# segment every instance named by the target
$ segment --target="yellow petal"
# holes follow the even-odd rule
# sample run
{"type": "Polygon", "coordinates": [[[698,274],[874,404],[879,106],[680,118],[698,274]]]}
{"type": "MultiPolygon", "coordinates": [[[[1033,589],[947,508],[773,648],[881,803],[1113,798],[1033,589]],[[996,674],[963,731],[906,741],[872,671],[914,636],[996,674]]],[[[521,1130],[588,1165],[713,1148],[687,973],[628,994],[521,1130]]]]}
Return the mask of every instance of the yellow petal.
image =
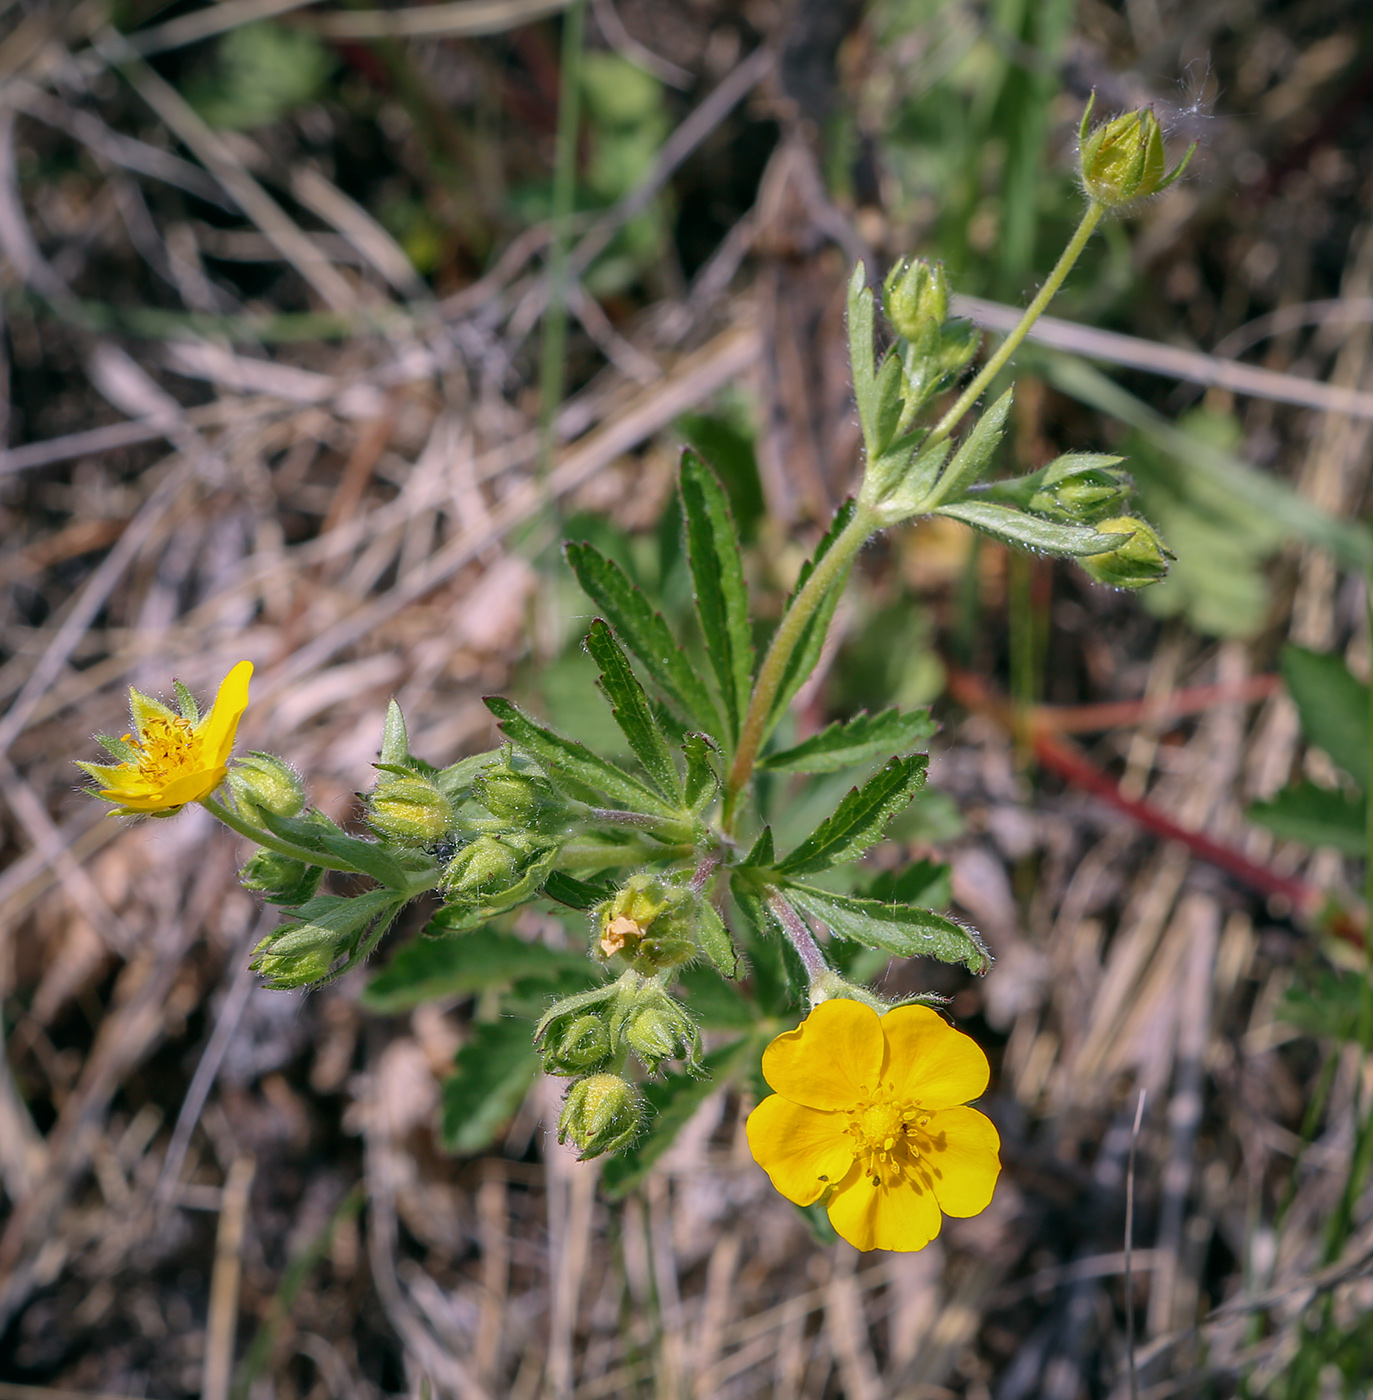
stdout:
{"type": "Polygon", "coordinates": [[[933,1113],[924,1131],[934,1140],[933,1151],[921,1145],[923,1164],[932,1177],[934,1194],[942,1210],[951,1216],[966,1217],[978,1214],[989,1205],[1001,1167],[999,1159],[999,1136],[995,1127],[985,1115],[969,1107],[954,1107],[933,1113]]]}
{"type": "Polygon", "coordinates": [[[195,733],[203,745],[205,759],[216,767],[226,764],[235,740],[238,723],[247,706],[249,682],[253,673],[253,664],[245,660],[236,664],[221,683],[212,709],[196,727],[195,733]]]}
{"type": "Polygon", "coordinates": [[[838,1189],[828,1208],[830,1221],[841,1237],[860,1250],[883,1249],[897,1251],[913,1251],[921,1249],[939,1234],[943,1217],[931,1191],[905,1177],[893,1186],[874,1186],[870,1177],[860,1171],[838,1189]]]}
{"type": "Polygon", "coordinates": [[[762,1055],[762,1071],[770,1087],[792,1102],[823,1110],[850,1109],[876,1087],[884,1050],[880,1020],[872,1008],[851,1000],[837,999],[820,1003],[798,1027],[775,1038],[762,1055]]]}
{"type": "Polygon", "coordinates": [[[835,1112],[824,1112],[799,1105],[775,1094],[763,1100],[749,1116],[746,1126],[751,1153],[780,1193],[802,1207],[813,1203],[828,1187],[841,1180],[853,1163],[852,1140],[847,1131],[847,1115],[835,1112]]]}
{"type": "Polygon", "coordinates": [[[882,1071],[882,1082],[894,1084],[897,1097],[933,1110],[969,1103],[985,1091],[989,1078],[988,1059],[974,1040],[949,1026],[933,1009],[917,1005],[895,1007],[880,1022],[886,1043],[886,1056],[882,1071]]]}

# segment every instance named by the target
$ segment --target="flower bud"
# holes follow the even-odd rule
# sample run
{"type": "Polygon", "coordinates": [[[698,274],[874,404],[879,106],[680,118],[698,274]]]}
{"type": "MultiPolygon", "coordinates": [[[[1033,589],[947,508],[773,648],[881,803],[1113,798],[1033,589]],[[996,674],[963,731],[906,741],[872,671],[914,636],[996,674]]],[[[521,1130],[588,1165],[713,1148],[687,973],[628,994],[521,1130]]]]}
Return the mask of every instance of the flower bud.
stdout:
{"type": "Polygon", "coordinates": [[[1116,588],[1136,589],[1157,581],[1166,575],[1171,555],[1157,534],[1146,522],[1134,517],[1123,516],[1102,521],[1093,527],[1098,534],[1119,535],[1124,538],[1118,547],[1107,552],[1079,557],[1078,562],[1094,581],[1116,588]]]}
{"type": "Polygon", "coordinates": [[[518,856],[513,847],[489,834],[482,834],[455,854],[446,867],[441,882],[442,889],[451,894],[483,896],[498,892],[512,881],[515,875],[518,856]]]}
{"type": "Polygon", "coordinates": [[[1044,469],[1037,488],[1026,503],[1028,509],[1039,514],[1080,523],[1087,523],[1120,509],[1128,501],[1131,489],[1129,479],[1124,473],[1109,469],[1120,459],[1090,454],[1066,454],[1044,469]]]}
{"type": "Polygon", "coordinates": [[[443,841],[453,830],[455,816],[452,801],[428,778],[416,775],[404,777],[384,774],[368,798],[368,824],[381,837],[404,845],[428,847],[443,841]]]}
{"type": "Polygon", "coordinates": [[[294,905],[302,903],[314,895],[322,873],[320,868],[264,848],[259,848],[248,858],[240,872],[240,883],[247,889],[263,893],[271,903],[294,905]]]}
{"type": "Polygon", "coordinates": [[[1181,175],[1196,148],[1195,142],[1171,172],[1167,172],[1161,127],[1149,107],[1121,115],[1093,129],[1088,129],[1095,98],[1094,93],[1083,115],[1080,131],[1079,167],[1083,187],[1089,198],[1110,208],[1118,208],[1166,189],[1181,175]]]}
{"type": "Polygon", "coordinates": [[[647,973],[657,972],[691,960],[697,951],[690,922],[680,908],[690,897],[684,889],[674,888],[651,876],[640,875],[631,877],[613,899],[598,907],[599,929],[598,953],[605,959],[619,954],[636,970],[647,973]]]}
{"type": "Polygon", "coordinates": [[[610,1029],[603,1017],[589,1011],[569,1018],[561,1025],[555,1022],[546,1030],[542,1064],[546,1073],[571,1076],[584,1074],[601,1068],[610,1058],[613,1047],[610,1029]]]}
{"type": "Polygon", "coordinates": [[[900,336],[916,344],[931,342],[938,336],[948,315],[948,283],[942,264],[917,259],[896,264],[887,275],[883,291],[883,304],[888,320],[900,336]]]}
{"type": "Polygon", "coordinates": [[[634,1086],[619,1076],[607,1073],[597,1073],[576,1081],[569,1087],[558,1123],[558,1141],[565,1142],[570,1138],[577,1147],[583,1160],[626,1147],[637,1137],[642,1127],[644,1116],[643,1102],[634,1086]]]}
{"type": "Polygon", "coordinates": [[[938,369],[944,375],[952,375],[963,369],[976,355],[981,343],[981,331],[971,321],[955,320],[945,324],[941,330],[938,349],[935,358],[938,369]]]}
{"type": "Polygon", "coordinates": [[[269,952],[257,952],[250,966],[261,975],[269,988],[277,990],[287,990],[309,986],[322,980],[329,975],[335,955],[332,949],[316,948],[293,953],[278,954],[269,952]]]}
{"type": "Polygon", "coordinates": [[[228,780],[237,805],[250,820],[259,821],[258,810],[263,809],[278,817],[291,818],[298,817],[306,805],[306,797],[300,777],[289,765],[274,755],[258,752],[251,752],[238,758],[228,773],[228,780]]]}
{"type": "Polygon", "coordinates": [[[531,777],[501,766],[493,766],[480,773],[473,784],[474,794],[493,815],[516,826],[528,824],[537,812],[542,800],[541,786],[531,777]]]}
{"type": "Polygon", "coordinates": [[[681,1005],[659,986],[648,983],[625,1018],[622,1032],[625,1042],[649,1071],[654,1072],[666,1060],[681,1059],[691,1068],[698,1063],[701,1045],[698,1027],[681,1005]]]}

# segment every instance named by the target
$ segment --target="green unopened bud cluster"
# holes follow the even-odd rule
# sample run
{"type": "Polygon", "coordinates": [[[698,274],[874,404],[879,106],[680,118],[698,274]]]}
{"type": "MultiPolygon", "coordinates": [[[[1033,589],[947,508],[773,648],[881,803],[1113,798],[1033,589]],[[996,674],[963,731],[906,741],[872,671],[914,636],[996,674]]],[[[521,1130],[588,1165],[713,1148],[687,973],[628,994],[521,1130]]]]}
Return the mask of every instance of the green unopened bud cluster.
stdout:
{"type": "Polygon", "coordinates": [[[898,437],[907,430],[921,409],[973,359],[980,344],[980,334],[970,322],[949,320],[949,284],[942,263],[913,258],[895,265],[884,282],[882,305],[888,321],[900,339],[892,353],[901,370],[898,392],[900,405],[895,432],[898,437]]]}
{"type": "Polygon", "coordinates": [[[686,889],[645,873],[631,877],[612,899],[603,903],[592,913],[598,928],[596,951],[605,961],[617,957],[639,972],[651,974],[669,969],[693,959],[697,953],[691,916],[694,901],[686,889]]]}
{"type": "Polygon", "coordinates": [[[632,1144],[642,1131],[646,1114],[644,1100],[634,1085],[619,1075],[612,1073],[597,1073],[578,1080],[569,1087],[558,1122],[558,1141],[565,1144],[569,1139],[576,1145],[583,1160],[620,1150],[632,1144]]]}
{"type": "Polygon", "coordinates": [[[301,778],[292,767],[276,756],[260,752],[251,752],[237,758],[228,775],[228,781],[237,807],[249,820],[260,821],[263,810],[276,817],[295,818],[304,811],[307,801],[301,778]]]}

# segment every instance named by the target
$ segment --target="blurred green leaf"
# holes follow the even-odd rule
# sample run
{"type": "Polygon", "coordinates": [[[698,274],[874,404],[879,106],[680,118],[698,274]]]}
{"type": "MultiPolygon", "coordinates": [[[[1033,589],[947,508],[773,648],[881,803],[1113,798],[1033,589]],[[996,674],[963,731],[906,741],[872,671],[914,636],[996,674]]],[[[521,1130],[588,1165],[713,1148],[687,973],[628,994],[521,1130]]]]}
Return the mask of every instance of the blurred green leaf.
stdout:
{"type": "Polygon", "coordinates": [[[472,1154],[486,1149],[519,1108],[539,1072],[540,1061],[532,1043],[532,1026],[527,1021],[509,1018],[473,1024],[471,1038],[456,1054],[453,1074],[442,1083],[441,1136],[449,1151],[472,1154]]]}
{"type": "Polygon", "coordinates": [[[1364,801],[1337,791],[1319,788],[1309,782],[1303,782],[1278,792],[1270,801],[1253,804],[1247,810],[1247,819],[1265,828],[1281,839],[1295,841],[1310,847],[1329,847],[1351,856],[1363,856],[1367,853],[1366,806],[1364,801]]]}
{"type": "Polygon", "coordinates": [[[223,129],[242,129],[269,124],[314,98],[335,67],[335,54],[318,38],[307,31],[263,20],[230,29],[218,42],[212,71],[186,84],[186,97],[209,125],[223,129]]]}
{"type": "Polygon", "coordinates": [[[1325,751],[1362,791],[1367,788],[1370,758],[1370,689],[1351,674],[1341,657],[1289,645],[1282,650],[1281,665],[1284,680],[1299,712],[1304,738],[1325,751]]]}
{"type": "Polygon", "coordinates": [[[601,976],[584,955],[521,939],[513,934],[487,929],[478,934],[445,938],[419,938],[401,948],[383,971],[373,977],[360,999],[362,1005],[381,1014],[395,1014],[409,1010],[425,1001],[450,999],[474,994],[534,977],[553,979],[567,973],[583,976],[589,985],[601,976]]]}

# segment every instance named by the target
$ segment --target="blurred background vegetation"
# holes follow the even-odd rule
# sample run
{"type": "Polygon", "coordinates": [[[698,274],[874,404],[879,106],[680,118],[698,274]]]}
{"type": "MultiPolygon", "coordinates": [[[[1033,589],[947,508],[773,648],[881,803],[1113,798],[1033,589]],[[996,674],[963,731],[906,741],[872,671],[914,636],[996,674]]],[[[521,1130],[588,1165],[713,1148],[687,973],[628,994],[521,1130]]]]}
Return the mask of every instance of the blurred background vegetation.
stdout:
{"type": "MultiPolygon", "coordinates": [[[[1366,757],[1329,729],[1329,703],[1366,704],[1365,513],[1373,412],[1373,21],[1349,0],[588,0],[459,0],[431,5],[19,0],[0,6],[1,575],[0,870],[0,1400],[67,1392],[156,1397],[518,1396],[1123,1397],[1131,1321],[1142,1394],[1364,1395],[1371,1375],[1368,1012],[1357,896],[1366,757]],[[241,656],[259,666],[243,740],[286,753],[337,819],[355,821],[387,698],[401,697],[416,752],[440,764],[495,742],[479,695],[507,687],[556,726],[614,747],[580,644],[588,611],[556,546],[587,537],[679,611],[689,600],[671,477],[681,444],[695,444],[724,478],[773,617],[858,461],[841,311],[848,269],[916,253],[943,258],[979,322],[1034,293],[1081,211],[1073,170],[1078,117],[1093,90],[1101,114],[1151,102],[1175,150],[1201,142],[1189,178],[1097,236],[1036,340],[1023,347],[1005,473],[1028,472],[1066,449],[1119,451],[1178,560],[1168,581],[1135,597],[1096,588],[1068,564],[1007,554],[946,521],[891,535],[870,551],[790,722],[802,733],[857,708],[932,703],[942,723],[930,787],[897,833],[886,868],[920,860],[999,958],[986,980],[939,970],[954,1016],[989,1049],[1006,1169],[994,1207],[916,1256],[855,1256],[778,1199],[746,1155],[739,1095],[703,1094],[681,1139],[616,1205],[545,1136],[558,1096],[501,1031],[577,973],[578,928],[530,914],[502,934],[560,955],[460,974],[437,957],[422,1000],[383,968],[308,998],[260,990],[245,969],[260,911],[236,886],[233,843],[191,813],[126,829],[73,791],[87,733],[119,730],[125,686],[208,688],[241,656]],[[1138,1157],[1132,1273],[1124,1282],[1125,1175],[1132,1142],[1138,1157]]],[[[803,828],[823,793],[795,790],[789,812],[803,828]]],[[[890,967],[887,986],[928,985],[928,972],[890,967]]]]}

